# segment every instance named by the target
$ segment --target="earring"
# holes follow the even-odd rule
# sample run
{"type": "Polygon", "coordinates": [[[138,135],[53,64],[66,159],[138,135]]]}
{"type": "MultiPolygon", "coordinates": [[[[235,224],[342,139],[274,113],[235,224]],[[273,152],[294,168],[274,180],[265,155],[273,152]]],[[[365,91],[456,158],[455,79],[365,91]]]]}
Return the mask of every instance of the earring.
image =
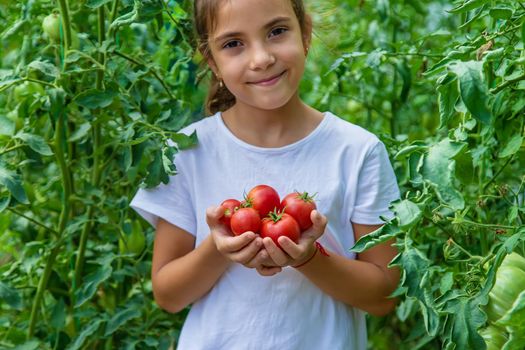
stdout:
{"type": "Polygon", "coordinates": [[[219,87],[219,88],[223,88],[224,85],[222,79],[219,79],[219,85],[218,83],[219,87]]]}

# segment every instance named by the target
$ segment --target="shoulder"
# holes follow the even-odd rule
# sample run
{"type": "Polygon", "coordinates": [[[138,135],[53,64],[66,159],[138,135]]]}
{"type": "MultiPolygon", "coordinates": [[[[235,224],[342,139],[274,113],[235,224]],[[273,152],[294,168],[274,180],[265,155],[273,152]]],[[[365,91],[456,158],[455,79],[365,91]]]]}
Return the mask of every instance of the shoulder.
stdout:
{"type": "Polygon", "coordinates": [[[354,149],[358,149],[363,151],[368,152],[375,148],[382,143],[378,137],[378,136],[364,128],[340,117],[330,112],[326,112],[327,124],[328,140],[340,146],[346,147],[350,147],[354,149]]]}
{"type": "MultiPolygon", "coordinates": [[[[189,136],[195,133],[198,141],[196,145],[200,146],[207,141],[214,139],[210,136],[217,134],[218,123],[217,122],[218,114],[205,117],[190,124],[178,131],[179,134],[183,134],[189,136]]],[[[176,145],[176,141],[172,140],[170,142],[171,145],[176,145]]]]}

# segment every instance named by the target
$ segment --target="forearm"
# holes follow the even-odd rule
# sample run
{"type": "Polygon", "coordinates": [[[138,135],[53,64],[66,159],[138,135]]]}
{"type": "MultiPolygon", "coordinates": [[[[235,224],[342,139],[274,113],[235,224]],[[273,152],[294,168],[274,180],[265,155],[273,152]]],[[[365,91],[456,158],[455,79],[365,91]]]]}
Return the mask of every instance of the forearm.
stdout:
{"type": "Polygon", "coordinates": [[[302,273],[311,281],[327,294],[347,304],[358,308],[377,316],[385,315],[395,307],[396,300],[388,297],[397,286],[399,275],[397,268],[384,270],[380,267],[372,263],[349,259],[328,251],[329,256],[325,256],[317,252],[313,259],[303,266],[297,269],[302,273]]]}
{"type": "Polygon", "coordinates": [[[210,235],[197,247],[186,255],[171,261],[163,266],[157,271],[152,273],[153,289],[156,301],[162,308],[170,312],[177,312],[204,296],[215,284],[228,267],[230,263],[225,257],[218,252],[210,235]]]}

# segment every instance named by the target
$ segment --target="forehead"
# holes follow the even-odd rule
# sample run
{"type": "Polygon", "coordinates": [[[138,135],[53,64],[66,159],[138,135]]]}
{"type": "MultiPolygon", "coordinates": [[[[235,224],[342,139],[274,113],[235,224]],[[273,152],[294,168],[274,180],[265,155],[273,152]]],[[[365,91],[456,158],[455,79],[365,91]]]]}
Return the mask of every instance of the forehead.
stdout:
{"type": "Polygon", "coordinates": [[[289,17],[294,20],[296,16],[290,0],[222,0],[219,5],[215,16],[213,35],[226,31],[233,31],[240,32],[247,31],[251,29],[256,29],[263,26],[273,19],[279,17],[289,17]]]}

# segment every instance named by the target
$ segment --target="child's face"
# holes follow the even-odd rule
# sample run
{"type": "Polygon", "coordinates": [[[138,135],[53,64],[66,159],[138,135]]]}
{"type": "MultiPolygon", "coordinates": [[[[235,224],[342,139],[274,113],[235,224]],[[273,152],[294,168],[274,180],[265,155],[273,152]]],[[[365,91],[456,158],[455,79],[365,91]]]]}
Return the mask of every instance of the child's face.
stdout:
{"type": "Polygon", "coordinates": [[[209,36],[209,44],[211,52],[210,66],[236,98],[237,104],[243,104],[267,110],[283,107],[292,98],[297,96],[297,89],[304,70],[307,45],[310,39],[310,30],[302,34],[298,19],[289,0],[224,0],[216,18],[216,26],[209,36]]]}

